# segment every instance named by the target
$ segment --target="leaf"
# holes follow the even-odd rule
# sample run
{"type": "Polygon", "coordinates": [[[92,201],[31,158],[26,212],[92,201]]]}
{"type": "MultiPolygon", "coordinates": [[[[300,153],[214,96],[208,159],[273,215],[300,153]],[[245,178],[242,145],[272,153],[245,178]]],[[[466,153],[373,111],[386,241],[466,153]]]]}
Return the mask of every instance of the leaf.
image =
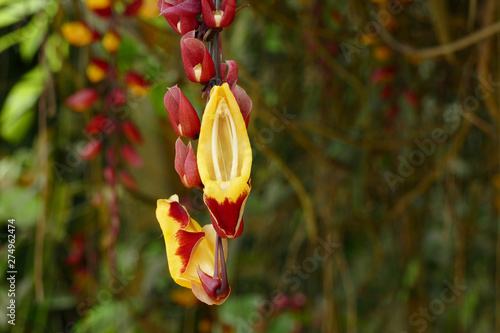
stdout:
{"type": "Polygon", "coordinates": [[[37,101],[44,89],[44,84],[46,73],[42,68],[38,66],[23,76],[20,82],[16,83],[9,93],[4,104],[0,114],[0,136],[12,143],[18,143],[26,134],[33,122],[36,114],[34,108],[37,101]]]}
{"type": "Polygon", "coordinates": [[[69,44],[62,38],[60,34],[53,33],[47,40],[45,44],[45,53],[51,72],[58,72],[62,69],[63,61],[67,57],[69,50],[69,44]]]}
{"type": "Polygon", "coordinates": [[[48,5],[47,1],[31,0],[24,0],[22,1],[17,1],[5,6],[0,9],[0,28],[8,26],[13,24],[19,22],[26,17],[32,15],[37,12],[41,10],[48,5]]]}
{"type": "Polygon", "coordinates": [[[52,19],[58,10],[58,5],[56,1],[50,1],[42,12],[34,16],[31,20],[23,29],[22,39],[20,41],[20,54],[23,60],[30,61],[36,53],[39,48],[48,29],[48,24],[52,19]]]}

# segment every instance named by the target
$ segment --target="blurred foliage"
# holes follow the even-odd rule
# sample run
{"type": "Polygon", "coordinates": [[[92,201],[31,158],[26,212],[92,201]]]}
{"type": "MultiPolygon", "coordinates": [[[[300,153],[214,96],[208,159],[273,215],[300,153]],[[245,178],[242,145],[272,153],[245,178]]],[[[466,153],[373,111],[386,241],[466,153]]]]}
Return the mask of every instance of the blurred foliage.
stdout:
{"type": "MultiPolygon", "coordinates": [[[[0,179],[1,271],[7,272],[7,218],[16,218],[16,327],[8,324],[4,315],[0,316],[0,331],[25,332],[500,332],[500,176],[499,169],[500,83],[500,7],[497,0],[473,1],[370,1],[299,0],[237,1],[250,7],[238,11],[233,25],[222,34],[225,58],[239,61],[239,83],[254,101],[249,130],[254,153],[251,194],[247,203],[244,235],[232,242],[227,263],[232,294],[224,305],[210,308],[191,301],[169,277],[162,234],[154,216],[156,200],[178,193],[197,221],[210,223],[199,193],[184,189],[173,167],[175,137],[162,102],[167,87],[179,84],[200,114],[204,105],[199,87],[185,80],[177,37],[156,14],[123,19],[115,27],[124,37],[115,63],[120,70],[137,69],[153,84],[148,97],[132,100],[125,113],[141,127],[146,144],[139,149],[146,167],[133,173],[140,187],[136,193],[119,187],[121,228],[116,248],[117,268],[111,271],[108,260],[109,188],[103,183],[101,161],[82,162],[75,153],[87,139],[82,126],[92,115],[69,110],[63,103],[70,94],[87,86],[85,69],[91,56],[104,56],[101,45],[73,48],[61,37],[60,26],[68,20],[84,19],[97,29],[103,29],[106,22],[87,11],[82,1],[28,1],[0,0],[0,105],[0,179]],[[396,15],[388,14],[395,3],[403,7],[396,15]],[[77,257],[79,265],[69,265],[77,257]]],[[[0,286],[0,304],[5,308],[8,286],[4,278],[0,286]]],[[[143,1],[154,8],[157,2],[143,1]]]]}

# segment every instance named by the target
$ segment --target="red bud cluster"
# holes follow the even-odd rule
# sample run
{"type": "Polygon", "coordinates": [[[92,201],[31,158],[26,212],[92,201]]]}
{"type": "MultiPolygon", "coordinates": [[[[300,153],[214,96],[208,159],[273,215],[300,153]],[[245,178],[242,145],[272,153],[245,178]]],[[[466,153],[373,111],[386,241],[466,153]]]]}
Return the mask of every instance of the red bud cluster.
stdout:
{"type": "MultiPolygon", "coordinates": [[[[98,16],[106,20],[108,24],[106,29],[101,34],[92,29],[84,21],[69,22],[63,25],[63,35],[71,45],[78,46],[87,45],[97,40],[101,41],[100,45],[95,43],[95,48],[104,49],[108,54],[108,58],[92,58],[86,70],[87,79],[96,87],[89,87],[76,92],[68,97],[65,104],[70,108],[79,112],[90,111],[98,105],[100,112],[91,117],[85,126],[85,130],[89,138],[80,151],[81,158],[87,160],[93,159],[103,154],[104,162],[103,177],[106,183],[112,187],[119,183],[132,190],[136,189],[137,185],[131,174],[126,170],[127,166],[137,168],[141,167],[143,163],[134,146],[143,142],[142,136],[136,125],[130,120],[126,120],[121,116],[122,110],[127,104],[131,93],[136,96],[143,96],[147,94],[149,87],[149,82],[141,75],[133,71],[122,73],[113,64],[121,42],[121,36],[117,28],[117,19],[122,15],[128,17],[138,15],[144,0],[127,1],[117,0],[85,0],[88,9],[98,16]]],[[[201,3],[198,10],[201,14],[201,3]]]]}

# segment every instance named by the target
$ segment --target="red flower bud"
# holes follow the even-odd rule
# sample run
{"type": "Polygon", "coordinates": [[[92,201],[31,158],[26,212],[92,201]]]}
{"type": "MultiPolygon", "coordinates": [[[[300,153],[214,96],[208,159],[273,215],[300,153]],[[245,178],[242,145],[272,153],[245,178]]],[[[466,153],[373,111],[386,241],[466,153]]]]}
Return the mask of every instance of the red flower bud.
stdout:
{"type": "Polygon", "coordinates": [[[228,60],[225,64],[221,64],[221,68],[222,72],[223,82],[227,82],[231,90],[233,89],[237,82],[238,78],[238,66],[235,60],[228,60]]]}
{"type": "Polygon", "coordinates": [[[103,115],[100,114],[96,115],[88,122],[86,126],[86,130],[89,134],[94,135],[104,131],[104,129],[108,123],[108,119],[103,115]]]}
{"type": "Polygon", "coordinates": [[[135,191],[137,188],[137,184],[135,180],[131,174],[127,171],[126,170],[122,170],[121,172],[120,170],[119,178],[120,182],[127,188],[130,190],[135,191]]]}
{"type": "Polygon", "coordinates": [[[417,97],[415,93],[411,90],[406,90],[404,93],[404,98],[409,105],[414,108],[418,106],[419,102],[417,97]]]}
{"type": "Polygon", "coordinates": [[[184,68],[189,80],[194,82],[205,83],[215,76],[215,67],[212,59],[203,42],[195,38],[194,37],[194,30],[193,32],[188,33],[181,38],[181,50],[184,68]]]}
{"type": "Polygon", "coordinates": [[[124,12],[124,15],[127,16],[135,16],[141,7],[143,3],[143,0],[136,0],[129,4],[128,4],[124,12]]]}
{"type": "Polygon", "coordinates": [[[117,163],[117,155],[113,147],[108,147],[106,150],[106,154],[105,154],[107,162],[108,163],[111,165],[116,165],[117,163]]]}
{"type": "Polygon", "coordinates": [[[273,297],[272,302],[275,306],[275,310],[278,314],[279,313],[288,307],[290,303],[290,300],[288,296],[281,292],[279,293],[273,297]]]}
{"type": "Polygon", "coordinates": [[[307,297],[304,293],[300,292],[294,295],[291,302],[291,306],[298,309],[302,308],[306,305],[307,301],[307,297]]]}
{"type": "Polygon", "coordinates": [[[195,110],[189,101],[179,88],[176,86],[169,88],[164,98],[164,103],[166,108],[172,125],[177,135],[183,137],[194,137],[200,132],[200,120],[195,110]]]}
{"type": "Polygon", "coordinates": [[[99,155],[102,149],[102,142],[98,140],[93,140],[89,142],[88,142],[81,152],[80,153],[81,158],[85,160],[89,160],[94,158],[99,155]]]}
{"type": "Polygon", "coordinates": [[[193,150],[190,141],[186,147],[180,138],[176,140],[175,148],[176,152],[175,159],[175,169],[179,175],[183,184],[188,188],[192,188],[202,183],[200,177],[198,170],[196,157],[193,150]]]}
{"type": "Polygon", "coordinates": [[[91,108],[97,100],[99,96],[97,90],[90,88],[86,88],[75,93],[70,96],[66,99],[66,105],[70,108],[76,111],[81,112],[85,111],[91,108]]]}
{"type": "Polygon", "coordinates": [[[119,87],[117,87],[112,90],[106,97],[106,103],[111,106],[114,107],[118,107],[122,106],[126,104],[127,100],[126,94],[123,88],[119,87]]]}
{"type": "Polygon", "coordinates": [[[391,97],[393,92],[393,88],[389,85],[388,85],[384,87],[380,94],[382,100],[386,101],[391,97]]]}
{"type": "Polygon", "coordinates": [[[232,92],[235,97],[238,104],[243,117],[245,121],[246,127],[248,127],[248,124],[250,115],[253,105],[252,101],[244,89],[237,85],[236,84],[232,90],[232,92]]]}
{"type": "Polygon", "coordinates": [[[181,35],[197,29],[199,25],[199,23],[196,16],[201,13],[201,5],[199,0],[189,0],[185,1],[181,0],[158,0],[158,7],[161,16],[164,16],[167,21],[176,32],[181,35]]]}
{"type": "Polygon", "coordinates": [[[142,143],[142,137],[139,131],[135,125],[130,121],[124,121],[122,125],[122,131],[125,136],[130,142],[137,143],[142,143]]]}
{"type": "Polygon", "coordinates": [[[143,163],[141,158],[137,153],[132,147],[128,145],[125,145],[121,147],[121,153],[124,160],[127,164],[133,167],[138,168],[142,167],[143,163]]]}
{"type": "Polygon", "coordinates": [[[111,186],[114,186],[116,179],[116,174],[114,169],[110,166],[106,166],[103,171],[104,178],[107,184],[111,186]]]}
{"type": "Polygon", "coordinates": [[[149,84],[142,76],[134,72],[130,71],[125,74],[125,82],[128,88],[137,96],[144,96],[148,93],[149,84]]]}
{"type": "Polygon", "coordinates": [[[385,67],[379,68],[372,73],[371,79],[372,83],[376,83],[375,84],[389,81],[393,79],[394,79],[396,72],[396,68],[392,66],[388,66],[390,67],[385,67]]]}
{"type": "Polygon", "coordinates": [[[234,19],[235,13],[235,0],[224,0],[220,10],[216,10],[213,0],[201,0],[203,16],[203,21],[210,27],[226,27],[231,24],[234,19]]]}

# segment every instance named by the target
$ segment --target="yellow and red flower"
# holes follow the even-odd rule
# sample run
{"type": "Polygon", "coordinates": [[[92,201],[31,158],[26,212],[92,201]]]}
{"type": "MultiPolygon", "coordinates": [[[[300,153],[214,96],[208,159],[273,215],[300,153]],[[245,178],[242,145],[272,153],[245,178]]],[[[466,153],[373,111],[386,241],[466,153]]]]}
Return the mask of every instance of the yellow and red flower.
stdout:
{"type": "Polygon", "coordinates": [[[220,305],[226,300],[230,292],[225,269],[225,262],[227,255],[227,240],[218,238],[212,225],[207,225],[202,228],[195,220],[191,219],[185,207],[180,204],[178,196],[174,195],[167,199],[161,199],[157,201],[156,216],[162,230],[165,242],[168,264],[170,273],[175,282],[181,286],[192,289],[195,296],[201,301],[210,305],[215,304],[220,305]]]}
{"type": "Polygon", "coordinates": [[[87,45],[93,42],[95,35],[93,31],[88,27],[88,25],[81,21],[73,21],[71,22],[67,22],[62,25],[61,30],[63,36],[68,42],[70,44],[74,46],[78,46],[78,47],[87,45]]]}
{"type": "Polygon", "coordinates": [[[250,183],[250,176],[252,160],[252,152],[244,119],[237,102],[227,83],[220,86],[214,86],[211,91],[210,98],[205,110],[202,121],[197,154],[197,165],[204,188],[204,201],[210,212],[214,227],[220,237],[225,238],[235,238],[242,234],[243,226],[243,213],[245,204],[251,188],[250,183]]]}

